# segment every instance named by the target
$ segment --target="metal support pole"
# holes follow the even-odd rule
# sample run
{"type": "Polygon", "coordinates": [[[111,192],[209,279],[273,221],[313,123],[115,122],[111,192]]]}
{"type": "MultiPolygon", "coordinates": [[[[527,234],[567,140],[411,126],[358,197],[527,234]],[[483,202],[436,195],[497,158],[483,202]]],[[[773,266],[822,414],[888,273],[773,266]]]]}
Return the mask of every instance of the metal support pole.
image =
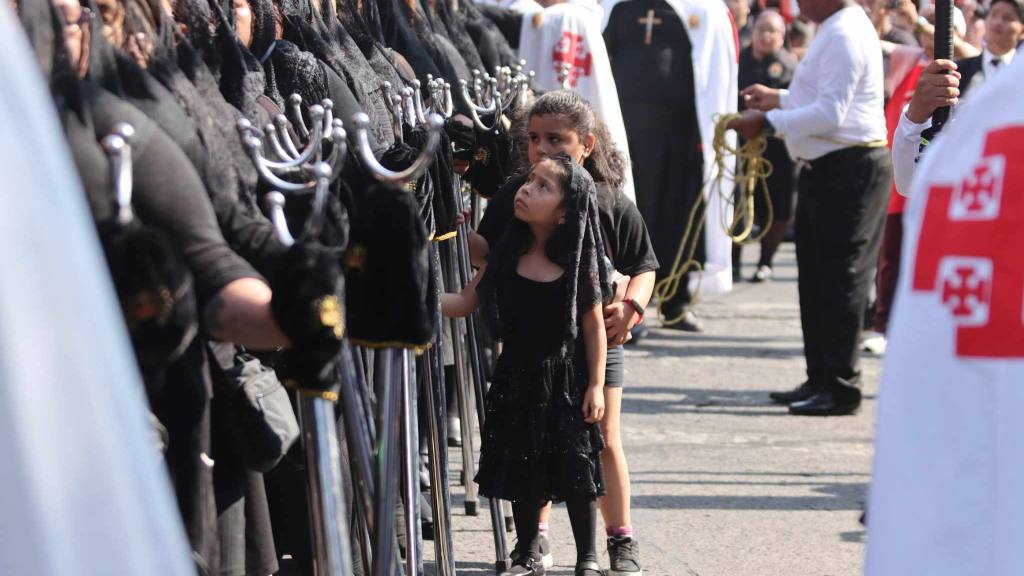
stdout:
{"type": "Polygon", "coordinates": [[[372,429],[372,422],[367,422],[367,415],[364,410],[364,400],[367,394],[365,379],[360,377],[361,365],[361,355],[353,352],[346,341],[343,345],[341,366],[342,386],[339,401],[342,411],[342,428],[349,459],[357,508],[366,525],[366,529],[372,534],[374,530],[374,506],[376,486],[373,468],[373,451],[374,440],[372,429]]]}
{"type": "MultiPolygon", "coordinates": [[[[478,498],[476,483],[472,481],[475,475],[475,465],[472,435],[472,424],[470,420],[469,401],[466,392],[468,386],[466,370],[466,362],[463,335],[463,321],[459,318],[449,318],[449,324],[452,338],[454,362],[455,386],[461,425],[462,455],[463,460],[462,471],[465,489],[465,510],[467,515],[476,515],[478,498]]],[[[444,263],[447,292],[459,292],[463,286],[462,276],[458,266],[456,251],[447,243],[441,246],[441,256],[444,263]]]]}
{"type": "Polygon", "coordinates": [[[347,514],[341,491],[341,472],[340,453],[333,404],[322,398],[301,393],[299,403],[299,414],[303,431],[308,474],[308,490],[314,551],[314,576],[347,576],[352,566],[347,514]]]}
{"type": "MultiPolygon", "coordinates": [[[[478,315],[475,313],[466,318],[467,336],[470,365],[473,376],[477,418],[481,434],[484,429],[485,419],[485,400],[486,382],[483,368],[484,360],[478,323],[478,315]]],[[[505,510],[498,499],[488,499],[495,546],[496,564],[496,572],[500,573],[510,568],[509,552],[506,532],[507,526],[505,510]]],[[[466,226],[461,224],[458,231],[458,264],[465,278],[470,278],[471,265],[466,226]]],[[[456,195],[456,207],[459,212],[464,211],[464,201],[460,191],[456,195]]],[[[479,204],[474,195],[473,202],[474,212],[478,210],[479,204]]],[[[457,181],[456,190],[462,191],[457,181]]]]}
{"type": "Polygon", "coordinates": [[[446,419],[443,367],[438,350],[440,346],[436,345],[427,352],[423,366],[422,376],[425,380],[428,421],[428,448],[430,465],[434,528],[434,539],[437,576],[455,576],[454,554],[451,539],[451,526],[447,447],[445,427],[446,419]]]}
{"type": "Polygon", "coordinates": [[[419,491],[419,446],[416,379],[415,368],[411,352],[405,349],[401,354],[402,413],[403,447],[403,468],[406,532],[406,576],[416,576],[420,575],[420,563],[421,553],[419,491]]]}
{"type": "Polygon", "coordinates": [[[395,381],[394,366],[395,350],[385,349],[375,353],[374,379],[380,420],[377,432],[377,492],[375,516],[374,555],[373,576],[394,576],[395,543],[396,539],[394,517],[398,495],[399,443],[401,431],[399,394],[400,390],[395,381]]]}

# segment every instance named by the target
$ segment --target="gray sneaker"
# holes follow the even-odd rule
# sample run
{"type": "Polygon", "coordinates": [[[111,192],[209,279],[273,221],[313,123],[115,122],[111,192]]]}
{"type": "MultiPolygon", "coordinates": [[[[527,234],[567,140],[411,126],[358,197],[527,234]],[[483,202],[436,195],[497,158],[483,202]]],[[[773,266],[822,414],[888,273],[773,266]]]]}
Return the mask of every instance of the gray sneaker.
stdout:
{"type": "Polygon", "coordinates": [[[629,536],[617,536],[607,539],[607,548],[610,564],[608,576],[642,576],[643,572],[639,559],[639,546],[636,540],[629,536]]]}

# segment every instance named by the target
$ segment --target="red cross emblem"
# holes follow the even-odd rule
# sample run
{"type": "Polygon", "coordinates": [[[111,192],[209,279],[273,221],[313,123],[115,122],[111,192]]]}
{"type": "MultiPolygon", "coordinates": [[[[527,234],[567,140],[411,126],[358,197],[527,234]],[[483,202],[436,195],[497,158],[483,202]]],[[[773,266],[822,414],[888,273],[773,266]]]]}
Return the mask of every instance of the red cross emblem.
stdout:
{"type": "Polygon", "coordinates": [[[1019,236],[1024,230],[1024,125],[992,131],[987,135],[981,159],[960,183],[933,186],[929,191],[919,239],[912,288],[919,292],[936,292],[957,325],[956,355],[960,357],[993,358],[1024,358],[1024,257],[1019,252],[1019,236]]]}
{"type": "Polygon", "coordinates": [[[554,47],[552,55],[553,64],[556,74],[560,72],[562,63],[570,63],[568,82],[571,87],[575,87],[580,77],[591,75],[592,67],[592,56],[587,49],[583,36],[565,30],[554,47]]]}

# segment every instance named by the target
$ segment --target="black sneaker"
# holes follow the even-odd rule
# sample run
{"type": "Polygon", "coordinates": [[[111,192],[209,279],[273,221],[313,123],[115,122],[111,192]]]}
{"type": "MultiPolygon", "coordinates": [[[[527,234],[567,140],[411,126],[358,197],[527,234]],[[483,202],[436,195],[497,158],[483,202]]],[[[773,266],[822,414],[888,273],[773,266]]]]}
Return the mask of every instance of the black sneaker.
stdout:
{"type": "Polygon", "coordinates": [[[639,546],[637,541],[629,536],[613,536],[606,541],[610,564],[608,576],[642,576],[643,572],[639,560],[639,546]]]}
{"type": "MultiPolygon", "coordinates": [[[[548,535],[542,533],[538,535],[538,547],[534,552],[539,555],[544,569],[551,569],[554,565],[553,555],[550,548],[550,541],[548,535]]],[[[520,554],[515,548],[510,554],[510,558],[514,563],[520,554]]]]}
{"type": "Polygon", "coordinates": [[[516,554],[517,557],[512,560],[512,566],[507,570],[502,572],[499,576],[543,576],[546,571],[540,559],[529,553],[516,554]]]}

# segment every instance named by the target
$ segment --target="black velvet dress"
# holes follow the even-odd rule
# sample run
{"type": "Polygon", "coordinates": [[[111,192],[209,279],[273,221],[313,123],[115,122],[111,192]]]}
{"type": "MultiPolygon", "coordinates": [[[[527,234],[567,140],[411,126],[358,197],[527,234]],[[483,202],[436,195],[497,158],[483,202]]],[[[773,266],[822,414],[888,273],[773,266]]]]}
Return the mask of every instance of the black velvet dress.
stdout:
{"type": "Polygon", "coordinates": [[[481,459],[476,479],[482,495],[510,500],[562,501],[572,497],[595,498],[605,493],[599,455],[604,445],[598,425],[585,423],[583,416],[583,402],[588,383],[582,335],[573,343],[565,343],[566,276],[551,282],[537,282],[515,274],[511,275],[499,291],[498,304],[502,320],[498,333],[504,345],[486,401],[486,421],[482,436],[481,459]]]}

